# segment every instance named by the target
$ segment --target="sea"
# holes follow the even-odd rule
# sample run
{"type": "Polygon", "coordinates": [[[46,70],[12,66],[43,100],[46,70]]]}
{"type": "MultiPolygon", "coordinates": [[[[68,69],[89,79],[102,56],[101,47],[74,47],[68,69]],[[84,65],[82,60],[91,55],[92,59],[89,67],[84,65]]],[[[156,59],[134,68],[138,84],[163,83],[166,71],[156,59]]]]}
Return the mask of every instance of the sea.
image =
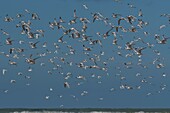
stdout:
{"type": "Polygon", "coordinates": [[[0,109],[0,113],[170,113],[170,108],[168,109],[157,109],[159,108],[153,109],[114,109],[94,108],[73,109],[24,109],[20,108],[10,109],[4,108],[6,109],[0,109]]]}

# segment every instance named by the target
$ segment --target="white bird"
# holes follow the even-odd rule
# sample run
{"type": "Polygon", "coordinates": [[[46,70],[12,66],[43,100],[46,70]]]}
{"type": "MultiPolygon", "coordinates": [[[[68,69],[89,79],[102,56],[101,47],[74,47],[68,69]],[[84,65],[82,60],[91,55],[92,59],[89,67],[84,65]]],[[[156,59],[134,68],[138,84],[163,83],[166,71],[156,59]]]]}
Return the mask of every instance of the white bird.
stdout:
{"type": "Polygon", "coordinates": [[[53,90],[53,88],[48,89],[52,92],[53,90]]]}
{"type": "Polygon", "coordinates": [[[164,77],[168,76],[164,73],[161,75],[164,77]]]}
{"type": "Polygon", "coordinates": [[[45,98],[47,101],[50,97],[49,96],[45,96],[45,98]]]}
{"type": "Polygon", "coordinates": [[[23,75],[22,72],[18,72],[17,76],[18,75],[23,75]]]}
{"type": "Polygon", "coordinates": [[[158,28],[162,29],[166,27],[166,25],[162,25],[158,28]]]}
{"type": "Polygon", "coordinates": [[[8,93],[9,90],[5,90],[2,92],[7,93],[8,93]]]}
{"type": "Polygon", "coordinates": [[[153,93],[147,93],[147,96],[149,96],[153,93]]]}
{"type": "Polygon", "coordinates": [[[10,83],[16,83],[16,80],[11,80],[10,83]]]}
{"type": "Polygon", "coordinates": [[[24,11],[29,14],[30,14],[30,11],[27,9],[24,10],[24,11]]]}
{"type": "Polygon", "coordinates": [[[87,5],[83,4],[83,7],[86,9],[88,9],[87,5]]]}
{"type": "Polygon", "coordinates": [[[30,72],[33,70],[30,66],[28,69],[29,73],[30,72]]]}
{"type": "Polygon", "coordinates": [[[7,71],[7,69],[3,69],[2,72],[3,75],[5,75],[7,71]]]}

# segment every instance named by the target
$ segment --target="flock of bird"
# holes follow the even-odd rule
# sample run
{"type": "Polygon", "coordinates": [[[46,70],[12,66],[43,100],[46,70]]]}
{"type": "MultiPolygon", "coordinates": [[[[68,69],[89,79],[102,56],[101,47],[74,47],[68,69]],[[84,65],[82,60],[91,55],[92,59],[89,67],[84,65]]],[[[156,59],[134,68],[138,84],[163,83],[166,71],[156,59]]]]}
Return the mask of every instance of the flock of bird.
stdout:
{"type": "MultiPolygon", "coordinates": [[[[34,77],[34,71],[42,76],[51,75],[59,76],[63,84],[57,84],[65,89],[75,89],[82,86],[81,85],[88,86],[88,81],[97,81],[98,87],[103,83],[102,78],[114,78],[107,81],[113,81],[113,85],[108,88],[108,91],[113,92],[120,90],[141,90],[145,87],[158,87],[156,92],[148,91],[145,95],[149,96],[155,93],[160,93],[166,90],[168,86],[163,82],[159,83],[154,83],[154,79],[166,79],[168,74],[163,71],[166,68],[165,59],[158,48],[168,44],[169,37],[158,33],[152,34],[145,29],[151,24],[145,20],[145,14],[143,14],[142,9],[137,9],[134,5],[128,4],[129,8],[133,8],[138,11],[138,14],[130,15],[124,15],[114,12],[108,17],[99,12],[91,12],[87,5],[82,5],[85,11],[89,13],[89,17],[84,17],[78,9],[74,9],[72,15],[69,20],[60,16],[50,20],[49,22],[45,23],[45,27],[49,30],[40,29],[36,26],[38,22],[42,20],[41,15],[30,10],[26,9],[21,13],[19,13],[14,17],[7,15],[3,17],[1,22],[4,22],[6,26],[2,28],[1,25],[0,44],[1,47],[0,52],[0,61],[3,62],[0,67],[1,71],[0,78],[1,80],[13,73],[13,77],[7,82],[10,84],[17,84],[17,77],[23,77],[27,81],[26,86],[31,86],[31,78],[34,77]],[[11,31],[10,27],[6,27],[11,24],[14,25],[16,31],[11,31]],[[158,75],[152,75],[153,70],[159,70],[158,75]],[[47,37],[48,33],[57,34],[51,38],[47,37]],[[14,70],[18,70],[18,72],[14,74],[14,70]],[[114,84],[115,80],[118,81],[117,84],[114,84]],[[13,33],[18,34],[13,37],[13,33]]],[[[80,96],[90,95],[88,90],[82,90],[80,96]]],[[[170,14],[163,14],[159,16],[170,19],[170,14]]],[[[1,93],[7,93],[11,90],[1,88],[1,93]]],[[[168,25],[160,25],[158,30],[162,30],[168,25]]],[[[47,101],[51,98],[48,94],[44,97],[47,101]]],[[[69,94],[74,98],[78,101],[78,96],[69,94]]],[[[55,87],[50,87],[49,90],[52,93],[55,87]]],[[[104,98],[100,96],[99,100],[103,100],[104,98]]],[[[58,97],[63,98],[62,94],[58,97]]]]}

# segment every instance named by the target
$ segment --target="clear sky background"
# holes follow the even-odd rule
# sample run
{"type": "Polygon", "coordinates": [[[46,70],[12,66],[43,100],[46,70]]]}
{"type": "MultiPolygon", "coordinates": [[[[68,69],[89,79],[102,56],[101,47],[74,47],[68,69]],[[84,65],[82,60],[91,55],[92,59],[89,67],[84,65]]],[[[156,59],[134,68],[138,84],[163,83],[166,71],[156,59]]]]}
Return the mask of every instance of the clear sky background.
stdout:
{"type": "MultiPolygon", "coordinates": [[[[9,33],[10,35],[6,36],[1,33],[0,36],[0,93],[0,108],[57,108],[61,107],[68,108],[144,108],[170,108],[170,93],[169,70],[170,66],[169,57],[169,39],[166,44],[158,44],[154,38],[154,34],[164,35],[168,38],[170,35],[168,18],[159,16],[162,14],[168,14],[170,1],[152,0],[120,0],[118,3],[113,0],[48,0],[50,1],[42,0],[21,0],[3,0],[0,4],[0,28],[9,33]],[[107,72],[95,69],[89,69],[85,70],[77,67],[75,64],[89,58],[89,56],[84,55],[82,44],[76,39],[72,39],[67,36],[62,39],[68,43],[66,44],[58,44],[61,48],[58,53],[54,53],[56,49],[53,44],[58,42],[58,38],[62,36],[62,31],[57,29],[53,30],[50,28],[48,23],[53,21],[55,17],[58,21],[60,16],[67,22],[73,18],[73,10],[76,9],[77,17],[87,17],[90,21],[86,34],[95,39],[99,38],[96,34],[96,32],[104,33],[110,29],[110,27],[99,21],[93,22],[92,13],[99,12],[104,16],[108,18],[111,23],[117,26],[117,22],[111,17],[112,13],[117,13],[124,17],[132,15],[149,23],[150,24],[142,29],[138,29],[138,32],[134,33],[122,33],[123,39],[119,39],[118,44],[124,48],[127,41],[133,40],[133,37],[141,38],[146,42],[154,44],[154,48],[143,50],[142,63],[149,67],[146,69],[136,65],[138,57],[128,58],[117,55],[118,50],[116,46],[112,45],[113,36],[110,36],[105,40],[101,38],[103,45],[103,49],[99,45],[93,47],[93,51],[89,52],[91,58],[95,54],[100,54],[101,50],[105,52],[105,55],[101,56],[101,62],[97,63],[103,66],[102,62],[107,62],[108,71],[107,72]],[[36,12],[39,16],[41,20],[31,20],[31,29],[35,31],[37,29],[43,29],[45,32],[45,36],[38,39],[29,39],[24,35],[20,34],[21,28],[14,27],[21,21],[27,21],[32,17],[23,10],[28,9],[31,13],[36,12]],[[49,63],[49,59],[55,57],[64,57],[69,62],[73,61],[73,66],[69,66],[57,60],[54,61],[62,66],[62,69],[57,70],[53,70],[54,66],[53,64],[49,63]],[[5,57],[5,56],[2,52],[9,54],[9,49],[12,48],[24,48],[25,51],[19,55],[19,59],[12,58],[13,53],[10,57],[5,57]],[[45,53],[48,55],[37,59],[35,66],[25,63],[25,58],[28,58],[31,53],[33,57],[37,57],[41,53],[45,53]],[[158,69],[152,63],[157,57],[160,57],[160,62],[164,64],[164,68],[158,69]],[[75,55],[66,56],[65,53],[70,52],[66,46],[67,45],[71,45],[76,51],[75,55]],[[29,42],[35,42],[40,41],[37,45],[37,49],[29,49],[29,42]],[[133,87],[133,90],[124,89],[120,89],[121,84],[125,84],[133,87]],[[132,69],[127,69],[123,64],[130,61],[133,62],[132,69]],[[4,18],[7,14],[15,20],[11,22],[4,22],[4,18]],[[13,40],[13,45],[6,45],[5,40],[9,37],[13,40]],[[9,60],[16,61],[18,66],[9,65],[9,60]],[[69,71],[72,73],[70,79],[66,80],[64,79],[69,71]],[[76,78],[79,74],[84,76],[86,80],[80,80],[76,78]],[[63,83],[67,81],[70,85],[70,88],[64,88],[63,83]],[[19,19],[15,19],[18,13],[25,15],[25,16],[19,19]],[[141,8],[144,16],[142,17],[138,17],[138,13],[141,8]],[[152,51],[157,49],[162,54],[159,56],[152,51]],[[42,44],[47,41],[47,47],[43,49],[42,44]],[[106,59],[114,57],[115,61],[111,62],[106,59]],[[17,41],[24,40],[24,44],[19,45],[17,41]],[[145,36],[142,32],[149,31],[149,35],[145,36]],[[166,28],[159,29],[160,25],[166,25],[166,28]],[[4,75],[2,73],[4,68],[8,71],[4,75]],[[130,8],[128,4],[132,4],[136,8],[130,8]],[[146,80],[148,83],[142,83],[141,80],[146,80]],[[88,10],[83,7],[84,3],[88,8],[88,10]],[[28,71],[29,67],[34,70],[30,72],[28,71]],[[141,74],[140,77],[136,76],[137,72],[141,74]],[[121,77],[125,77],[126,80],[120,80],[121,77]],[[11,83],[11,80],[15,80],[17,83],[11,83]],[[41,63],[45,63],[45,66],[40,66],[41,63]],[[141,90],[136,88],[141,85],[141,90]],[[23,75],[17,75],[20,71],[23,75]],[[46,53],[51,50],[52,53],[46,53]],[[49,100],[45,98],[49,96],[49,100]],[[26,55],[24,57],[21,54],[26,55]],[[116,69],[120,67],[120,70],[116,69]]],[[[146,47],[146,44],[139,43],[134,46],[146,47]]],[[[79,29],[81,24],[78,24],[71,26],[79,29]]],[[[122,26],[128,27],[127,23],[122,22],[122,26]]],[[[123,55],[127,54],[127,51],[121,50],[123,55]]],[[[67,28],[71,27],[68,24],[63,24],[67,28]]],[[[86,65],[93,65],[90,61],[86,65]]],[[[87,42],[83,43],[88,46],[87,42]]]]}

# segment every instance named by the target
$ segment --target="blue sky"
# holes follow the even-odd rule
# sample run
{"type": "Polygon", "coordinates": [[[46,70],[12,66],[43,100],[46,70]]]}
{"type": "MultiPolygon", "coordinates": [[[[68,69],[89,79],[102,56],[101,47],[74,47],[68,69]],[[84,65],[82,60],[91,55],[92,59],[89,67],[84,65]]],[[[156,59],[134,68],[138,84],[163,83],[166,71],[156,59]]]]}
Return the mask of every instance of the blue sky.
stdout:
{"type": "MultiPolygon", "coordinates": [[[[162,14],[168,14],[170,1],[152,0],[148,0],[144,1],[140,0],[120,0],[118,3],[113,0],[61,0],[49,0],[51,1],[39,0],[33,1],[3,0],[0,5],[0,28],[9,33],[10,35],[6,36],[1,33],[0,38],[1,51],[0,58],[1,65],[0,66],[0,109],[5,107],[10,108],[57,108],[61,107],[68,108],[136,108],[169,108],[169,96],[170,92],[169,87],[169,71],[170,63],[168,59],[170,56],[168,53],[169,49],[169,39],[166,44],[158,44],[154,38],[155,34],[164,35],[169,38],[169,25],[168,18],[159,16],[162,14]],[[111,34],[106,40],[96,35],[98,31],[102,34],[106,32],[110,29],[110,26],[106,26],[103,22],[99,21],[92,22],[93,18],[91,13],[99,12],[105,17],[109,18],[109,22],[116,25],[118,21],[111,17],[112,13],[121,14],[122,17],[127,17],[128,15],[132,15],[149,23],[148,25],[141,29],[137,29],[137,33],[128,32],[124,33],[119,31],[118,35],[122,35],[123,39],[118,38],[118,45],[123,48],[125,47],[125,43],[134,40],[133,37],[140,38],[156,46],[143,50],[142,63],[148,67],[147,69],[136,65],[138,60],[137,54],[131,58],[127,58],[124,56],[130,52],[124,49],[119,50],[112,43],[113,38],[111,34]],[[73,18],[73,12],[75,8],[78,17],[85,17],[89,19],[88,28],[85,34],[93,39],[101,39],[103,48],[99,45],[89,45],[88,42],[80,42],[81,39],[73,39],[68,36],[64,36],[63,40],[67,42],[66,44],[58,43],[58,39],[62,36],[63,31],[56,28],[53,31],[49,26],[49,22],[53,22],[54,18],[59,19],[60,15],[67,23],[62,24],[67,28],[75,27],[76,29],[80,29],[82,24],[78,23],[70,26],[67,24],[73,18]],[[28,9],[32,13],[37,13],[41,20],[31,20],[31,30],[43,29],[45,32],[45,36],[38,39],[28,39],[26,35],[20,34],[21,28],[14,27],[21,21],[27,21],[31,19],[31,15],[26,13],[24,9],[28,9]],[[104,66],[102,62],[107,62],[108,71],[104,71],[97,69],[82,69],[77,67],[76,65],[86,59],[88,62],[84,64],[90,65],[94,65],[88,58],[94,58],[94,54],[98,55],[102,52],[106,53],[104,55],[100,55],[100,61],[96,62],[100,66],[104,66]],[[24,48],[24,52],[18,55],[19,59],[12,58],[15,53],[9,54],[9,49],[11,48],[24,48]],[[47,55],[36,60],[36,64],[31,65],[24,61],[32,54],[33,59],[44,53],[47,55]],[[155,58],[160,58],[160,62],[166,66],[158,70],[152,63],[155,58]],[[66,55],[69,51],[66,45],[71,45],[76,51],[76,55],[66,55]],[[83,53],[83,44],[92,48],[93,50],[89,52],[89,56],[84,54],[83,53]],[[48,61],[52,59],[58,64],[62,67],[55,71],[55,66],[48,61]],[[30,49],[29,42],[36,42],[39,41],[36,49],[30,49]],[[7,14],[14,19],[12,22],[4,22],[4,18],[7,14]],[[133,62],[132,69],[127,69],[123,64],[126,62],[133,62]],[[13,41],[13,45],[6,45],[5,40],[10,37],[13,41]],[[123,85],[133,86],[133,90],[123,89],[119,88],[123,85]],[[10,65],[8,60],[17,61],[17,66],[10,65]],[[70,85],[70,88],[64,88],[63,83],[67,81],[70,85]],[[21,18],[17,19],[15,15],[19,13],[25,15],[21,18]],[[144,17],[138,17],[138,13],[141,8],[144,17]],[[86,80],[77,79],[77,75],[83,75],[86,80]],[[73,73],[69,79],[64,79],[68,73],[73,73]],[[152,51],[160,51],[161,55],[157,55],[152,51]],[[66,62],[64,63],[63,63],[58,59],[65,58],[66,62]],[[108,60],[108,59],[112,57],[116,58],[113,62],[108,60]],[[166,25],[166,28],[159,29],[160,25],[166,25]],[[24,44],[18,44],[19,40],[24,40],[24,44]],[[54,47],[55,42],[60,48],[59,50],[54,47]],[[45,41],[48,47],[44,48],[42,46],[45,41]],[[124,57],[117,55],[117,52],[121,52],[124,57]],[[73,66],[66,65],[68,61],[69,63],[73,62],[73,66]],[[130,8],[128,4],[132,4],[136,8],[130,8]],[[149,32],[149,35],[145,36],[142,32],[149,32]],[[7,70],[3,76],[3,68],[7,70]],[[88,8],[88,10],[83,7],[84,3],[88,8]],[[17,83],[11,83],[11,80],[15,80],[17,83]],[[3,53],[10,55],[7,58],[3,53]],[[125,77],[125,80],[120,80],[121,77],[125,77]],[[141,80],[146,80],[146,83],[142,83],[141,80]],[[23,75],[17,75],[20,71],[23,75]],[[32,71],[27,71],[30,67],[32,71]],[[54,53],[57,49],[58,53],[54,53]],[[44,66],[40,66],[43,62],[44,66]],[[140,85],[141,89],[137,89],[140,85]],[[137,76],[139,72],[141,74],[137,76]]],[[[146,47],[146,45],[140,42],[136,42],[135,47],[146,47]]],[[[126,28],[131,27],[127,22],[121,22],[122,26],[126,28]]],[[[136,24],[134,21],[134,27],[136,24]]]]}

